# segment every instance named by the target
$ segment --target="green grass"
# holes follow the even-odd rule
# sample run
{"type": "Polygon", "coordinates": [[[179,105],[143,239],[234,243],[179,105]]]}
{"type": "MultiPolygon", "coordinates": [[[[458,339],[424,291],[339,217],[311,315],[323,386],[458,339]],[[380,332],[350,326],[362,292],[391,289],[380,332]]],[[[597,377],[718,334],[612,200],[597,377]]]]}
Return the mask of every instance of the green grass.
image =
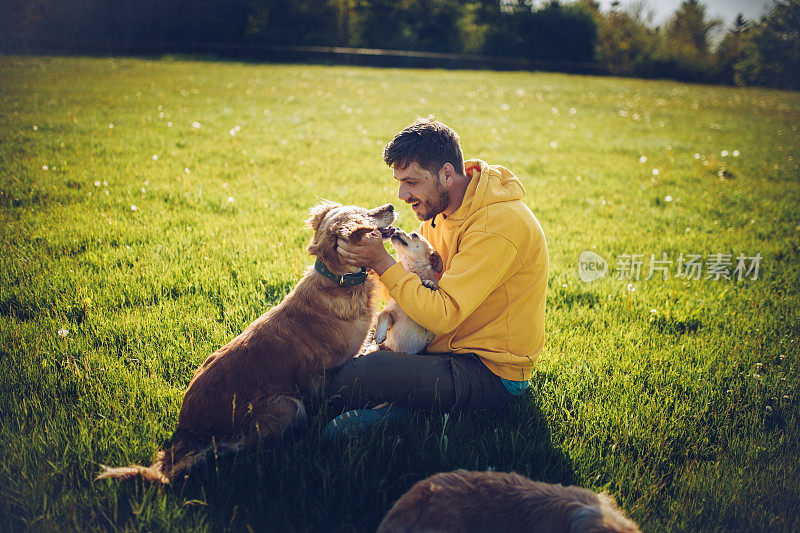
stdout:
{"type": "MultiPolygon", "coordinates": [[[[459,468],[513,470],[538,480],[575,484],[611,492],[645,531],[800,531],[800,348],[800,150],[800,93],[555,74],[468,72],[120,59],[0,57],[0,530],[373,530],[393,501],[413,483],[431,473],[459,468]],[[465,154],[512,168],[527,188],[526,200],[547,233],[551,262],[545,345],[528,394],[501,413],[421,414],[396,429],[334,444],[321,442],[324,413],[314,419],[303,442],[275,450],[255,449],[210,464],[172,490],[92,480],[100,465],[148,461],[174,430],[182,393],[198,363],[286,294],[311,260],[303,250],[310,234],[302,222],[318,197],[371,206],[395,200],[395,182],[381,160],[382,145],[417,116],[432,113],[460,133],[465,154]],[[758,280],[685,280],[674,277],[678,255],[721,253],[764,256],[758,280]],[[621,254],[645,254],[642,279],[630,282],[610,277],[588,284],[577,278],[578,255],[592,249],[614,265],[621,254]],[[650,253],[673,259],[670,279],[646,279],[650,253]]],[[[406,230],[417,226],[411,210],[396,200],[406,230]]]]}

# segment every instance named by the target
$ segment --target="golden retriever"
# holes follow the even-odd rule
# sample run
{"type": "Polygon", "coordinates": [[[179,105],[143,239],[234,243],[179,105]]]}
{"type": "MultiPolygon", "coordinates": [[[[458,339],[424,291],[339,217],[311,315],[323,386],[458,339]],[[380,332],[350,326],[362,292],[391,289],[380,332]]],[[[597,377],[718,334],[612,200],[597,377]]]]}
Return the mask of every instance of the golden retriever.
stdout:
{"type": "MultiPolygon", "coordinates": [[[[412,320],[402,309],[397,302],[392,299],[378,316],[374,339],[380,349],[409,354],[419,354],[433,338],[433,334],[412,320]]],[[[391,238],[391,242],[399,260],[408,272],[418,275],[426,287],[435,290],[438,286],[437,280],[443,269],[443,265],[441,257],[424,237],[415,232],[409,234],[397,228],[391,238]]]]}
{"type": "Polygon", "coordinates": [[[436,474],[417,483],[394,504],[378,527],[378,533],[435,532],[536,532],[559,533],[639,533],[638,526],[624,515],[611,496],[605,493],[599,494],[580,487],[556,485],[533,481],[515,473],[459,471],[436,474]]]}
{"type": "Polygon", "coordinates": [[[361,207],[325,202],[314,207],[307,222],[314,233],[307,251],[318,260],[282,302],[258,318],[239,335],[208,357],[195,372],[184,395],[177,428],[169,448],[159,452],[155,461],[150,467],[135,465],[104,469],[96,478],[139,478],[168,484],[203,459],[213,444],[217,452],[235,450],[250,442],[259,441],[269,445],[279,442],[289,427],[304,420],[306,412],[299,396],[319,393],[324,385],[325,371],[343,364],[359,351],[375,319],[379,283],[373,273],[349,272],[342,262],[336,246],[338,237],[357,240],[367,233],[379,230],[385,236],[391,233],[395,215],[393,206],[389,204],[370,210],[361,207]]]}

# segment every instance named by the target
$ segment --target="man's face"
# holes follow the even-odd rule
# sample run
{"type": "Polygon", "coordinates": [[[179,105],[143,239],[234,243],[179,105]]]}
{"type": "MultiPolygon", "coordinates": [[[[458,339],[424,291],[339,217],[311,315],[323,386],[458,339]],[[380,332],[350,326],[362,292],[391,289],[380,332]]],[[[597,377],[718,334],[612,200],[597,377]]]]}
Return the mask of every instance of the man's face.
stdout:
{"type": "Polygon", "coordinates": [[[402,169],[394,167],[394,177],[399,183],[398,198],[403,201],[410,204],[418,219],[424,221],[429,220],[445,210],[449,204],[449,197],[446,189],[442,184],[438,174],[434,174],[414,162],[402,169]]]}

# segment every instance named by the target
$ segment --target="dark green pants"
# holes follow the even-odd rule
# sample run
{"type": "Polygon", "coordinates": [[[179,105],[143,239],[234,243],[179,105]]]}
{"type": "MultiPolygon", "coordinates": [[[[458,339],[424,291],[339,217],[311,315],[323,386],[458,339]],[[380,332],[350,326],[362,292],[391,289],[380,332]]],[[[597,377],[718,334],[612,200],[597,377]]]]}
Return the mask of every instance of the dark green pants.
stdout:
{"type": "Polygon", "coordinates": [[[377,351],[357,358],[330,372],[326,390],[330,404],[336,409],[349,410],[370,407],[386,402],[394,402],[416,409],[472,410],[499,407],[516,397],[508,392],[501,380],[495,375],[473,354],[428,354],[412,355],[386,351],[377,351]]]}

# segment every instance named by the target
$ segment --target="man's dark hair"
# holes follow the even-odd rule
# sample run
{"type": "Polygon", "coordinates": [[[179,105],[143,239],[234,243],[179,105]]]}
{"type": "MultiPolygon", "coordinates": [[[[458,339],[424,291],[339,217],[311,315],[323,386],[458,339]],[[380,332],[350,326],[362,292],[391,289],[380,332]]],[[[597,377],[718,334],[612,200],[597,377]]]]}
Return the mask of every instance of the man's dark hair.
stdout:
{"type": "Polygon", "coordinates": [[[463,154],[460,145],[460,138],[453,130],[443,123],[427,118],[418,118],[415,122],[398,133],[386,146],[383,153],[384,161],[388,166],[403,169],[413,162],[437,176],[444,163],[450,163],[458,174],[463,174],[464,169],[463,154]]]}

